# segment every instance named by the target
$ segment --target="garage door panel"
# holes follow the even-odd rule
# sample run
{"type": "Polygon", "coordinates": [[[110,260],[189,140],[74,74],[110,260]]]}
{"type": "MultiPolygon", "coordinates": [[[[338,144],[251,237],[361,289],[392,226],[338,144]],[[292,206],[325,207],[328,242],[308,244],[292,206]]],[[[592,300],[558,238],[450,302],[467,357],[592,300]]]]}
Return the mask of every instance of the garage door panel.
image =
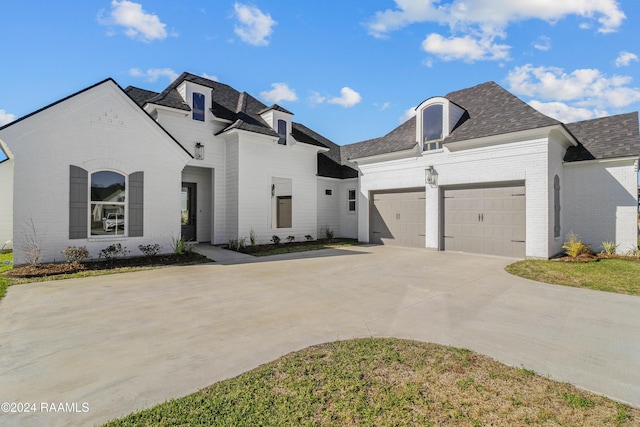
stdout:
{"type": "Polygon", "coordinates": [[[524,257],[525,251],[526,220],[525,215],[525,189],[522,185],[485,188],[447,189],[443,192],[444,200],[444,237],[443,242],[445,250],[452,250],[508,256],[524,257]]]}
{"type": "Polygon", "coordinates": [[[370,216],[371,226],[371,232],[370,239],[372,243],[405,246],[425,247],[426,213],[425,190],[398,190],[397,193],[393,191],[373,194],[371,198],[371,212],[370,216]]]}

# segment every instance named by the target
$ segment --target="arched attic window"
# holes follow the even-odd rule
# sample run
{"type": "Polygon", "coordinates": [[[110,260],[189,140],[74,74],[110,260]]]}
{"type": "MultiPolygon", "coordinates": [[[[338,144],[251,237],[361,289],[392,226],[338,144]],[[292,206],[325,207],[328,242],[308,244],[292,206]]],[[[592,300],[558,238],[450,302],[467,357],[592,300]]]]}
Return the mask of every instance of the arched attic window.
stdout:
{"type": "Polygon", "coordinates": [[[443,147],[443,141],[464,119],[466,111],[458,106],[450,102],[445,98],[432,98],[422,103],[418,108],[418,114],[415,116],[418,121],[417,132],[417,139],[421,144],[424,151],[430,151],[441,150],[443,147]]]}

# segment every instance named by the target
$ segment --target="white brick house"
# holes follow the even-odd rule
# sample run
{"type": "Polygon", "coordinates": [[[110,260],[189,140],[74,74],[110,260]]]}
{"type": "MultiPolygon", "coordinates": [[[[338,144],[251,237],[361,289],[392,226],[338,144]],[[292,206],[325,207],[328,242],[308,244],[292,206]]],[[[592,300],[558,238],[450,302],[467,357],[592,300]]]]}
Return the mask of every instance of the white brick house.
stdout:
{"type": "Polygon", "coordinates": [[[637,166],[640,144],[637,113],[566,125],[541,114],[492,82],[426,100],[416,108],[417,115],[381,138],[340,147],[291,118],[294,114],[277,105],[267,106],[243,91],[185,72],[161,93],[130,87],[123,90],[110,78],[0,128],[0,146],[9,158],[0,164],[0,186],[5,202],[0,209],[0,240],[13,238],[15,264],[25,263],[24,247],[36,236],[43,250],[42,261],[61,261],[60,251],[69,246],[86,246],[94,257],[111,243],[121,243],[135,253],[139,244],[160,243],[166,252],[177,237],[218,244],[255,234],[259,242],[268,242],[272,236],[319,237],[326,226],[339,237],[357,237],[360,241],[523,257],[547,258],[560,251],[567,232],[574,231],[595,247],[605,240],[616,241],[623,251],[636,246],[637,166]]]}

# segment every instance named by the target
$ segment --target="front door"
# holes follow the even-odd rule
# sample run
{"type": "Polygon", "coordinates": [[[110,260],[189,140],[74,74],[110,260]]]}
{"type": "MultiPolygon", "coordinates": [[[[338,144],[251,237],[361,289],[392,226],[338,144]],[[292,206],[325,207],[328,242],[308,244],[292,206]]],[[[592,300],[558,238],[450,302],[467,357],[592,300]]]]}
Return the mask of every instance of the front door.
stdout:
{"type": "Polygon", "coordinates": [[[181,236],[186,241],[196,241],[197,206],[196,203],[196,183],[188,183],[182,182],[181,199],[181,236]]]}

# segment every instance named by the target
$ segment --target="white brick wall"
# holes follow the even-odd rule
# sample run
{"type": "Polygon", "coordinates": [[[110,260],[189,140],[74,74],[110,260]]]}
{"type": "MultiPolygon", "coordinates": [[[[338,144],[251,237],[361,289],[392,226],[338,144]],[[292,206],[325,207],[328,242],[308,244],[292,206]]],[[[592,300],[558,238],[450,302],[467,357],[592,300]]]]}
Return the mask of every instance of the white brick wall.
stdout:
{"type": "Polygon", "coordinates": [[[359,211],[359,229],[358,238],[362,241],[369,241],[369,199],[369,192],[373,190],[419,187],[426,188],[426,248],[438,248],[440,243],[439,226],[440,226],[439,207],[440,200],[439,189],[425,185],[425,169],[430,165],[434,166],[438,174],[438,185],[442,187],[454,185],[524,181],[526,188],[526,257],[548,258],[549,254],[548,238],[549,232],[548,213],[549,209],[548,186],[548,166],[549,144],[547,138],[529,140],[451,152],[446,149],[442,152],[392,161],[359,165],[361,172],[361,185],[359,211]]]}
{"type": "Polygon", "coordinates": [[[619,244],[619,253],[623,253],[637,246],[637,173],[636,158],[616,161],[588,161],[567,163],[563,166],[566,185],[564,195],[566,202],[563,211],[563,239],[571,230],[579,235],[584,243],[590,244],[594,250],[600,251],[602,241],[613,241],[619,244]]]}
{"type": "Polygon", "coordinates": [[[14,256],[16,264],[25,262],[23,249],[33,221],[42,249],[42,262],[63,260],[60,252],[69,245],[87,246],[93,257],[97,257],[100,250],[113,243],[121,243],[135,254],[139,244],[160,243],[165,251],[170,251],[171,240],[180,233],[179,213],[180,205],[180,176],[187,159],[186,154],[161,130],[110,80],[0,131],[0,136],[10,147],[15,156],[14,187],[14,256]],[[96,237],[69,240],[69,165],[76,165],[91,172],[108,168],[126,174],[144,170],[144,236],[133,238],[96,237]]]}
{"type": "MultiPolygon", "coordinates": [[[[12,158],[0,163],[0,250],[5,243],[13,238],[13,176],[14,162],[12,158]]],[[[12,244],[8,244],[6,248],[11,248],[12,244]]]]}

